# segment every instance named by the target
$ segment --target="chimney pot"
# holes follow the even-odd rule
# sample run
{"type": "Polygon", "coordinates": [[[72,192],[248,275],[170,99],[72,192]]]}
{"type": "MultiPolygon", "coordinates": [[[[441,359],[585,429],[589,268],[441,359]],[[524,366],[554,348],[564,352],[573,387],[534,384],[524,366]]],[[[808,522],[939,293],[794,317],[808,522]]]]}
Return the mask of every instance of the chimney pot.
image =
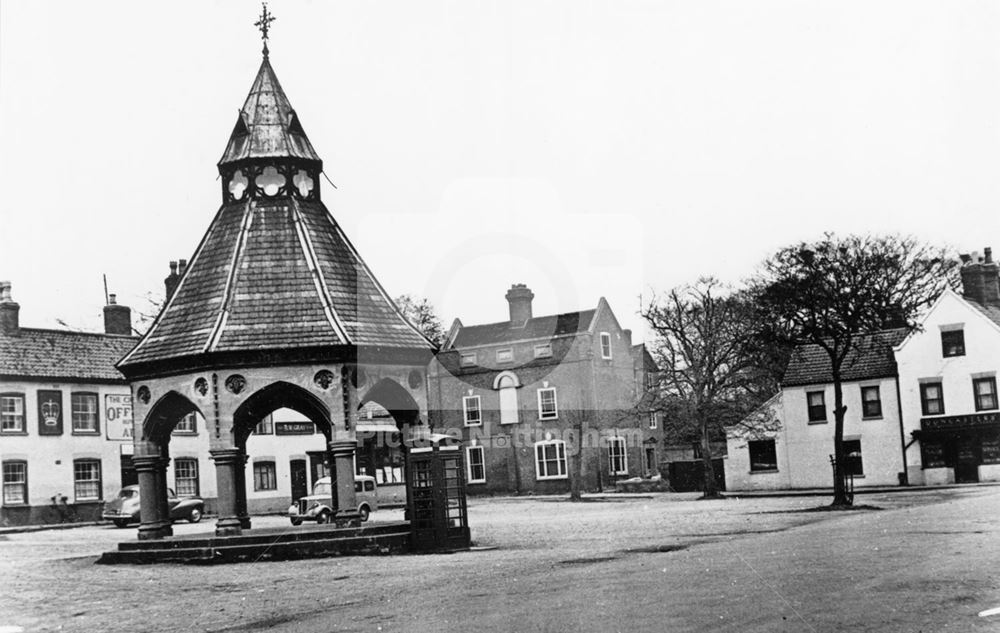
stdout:
{"type": "Polygon", "coordinates": [[[965,264],[960,268],[963,297],[985,306],[990,306],[1000,308],[1000,265],[993,261],[991,247],[984,248],[982,258],[974,255],[969,262],[964,255],[962,259],[965,264]]]}
{"type": "Polygon", "coordinates": [[[109,294],[109,303],[103,309],[105,332],[107,334],[122,335],[132,335],[131,318],[131,312],[130,307],[116,304],[116,294],[109,294]]]}
{"type": "Polygon", "coordinates": [[[509,304],[510,322],[512,326],[523,326],[527,320],[532,318],[532,300],[534,295],[530,289],[523,283],[513,284],[506,294],[506,298],[509,304]]]}
{"type": "Polygon", "coordinates": [[[165,301],[169,301],[176,290],[180,277],[177,270],[178,266],[178,261],[169,261],[170,273],[164,280],[165,288],[165,301]]]}
{"type": "Polygon", "coordinates": [[[3,280],[0,284],[0,333],[11,335],[16,335],[19,331],[19,304],[13,301],[11,295],[11,282],[3,280]]]}
{"type": "Polygon", "coordinates": [[[183,275],[186,269],[187,264],[187,260],[185,259],[180,259],[178,263],[178,275],[183,275]]]}

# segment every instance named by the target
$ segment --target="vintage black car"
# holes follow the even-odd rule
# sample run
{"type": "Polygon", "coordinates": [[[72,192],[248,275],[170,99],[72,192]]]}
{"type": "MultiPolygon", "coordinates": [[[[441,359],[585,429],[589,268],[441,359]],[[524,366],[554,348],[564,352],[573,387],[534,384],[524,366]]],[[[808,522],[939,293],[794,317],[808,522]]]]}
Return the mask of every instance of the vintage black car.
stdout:
{"type": "MultiPolygon", "coordinates": [[[[128,524],[140,521],[140,501],[138,484],[122,488],[114,500],[105,503],[102,514],[103,518],[111,521],[120,528],[125,528],[128,524]]],[[[204,512],[204,500],[194,496],[181,498],[177,497],[172,489],[168,489],[168,504],[171,520],[184,519],[192,523],[200,521],[204,512]]]]}

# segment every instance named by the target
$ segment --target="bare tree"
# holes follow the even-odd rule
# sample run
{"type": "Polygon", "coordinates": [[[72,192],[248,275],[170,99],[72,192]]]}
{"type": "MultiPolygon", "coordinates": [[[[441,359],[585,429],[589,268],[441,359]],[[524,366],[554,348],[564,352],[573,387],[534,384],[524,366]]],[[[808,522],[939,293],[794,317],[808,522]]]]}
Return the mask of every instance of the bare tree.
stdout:
{"type": "Polygon", "coordinates": [[[675,437],[696,437],[700,443],[704,477],[703,488],[704,498],[719,496],[712,460],[711,440],[725,437],[724,426],[741,423],[748,413],[758,407],[766,396],[760,395],[761,370],[752,319],[753,311],[746,297],[731,290],[713,278],[704,278],[693,284],[672,289],[665,297],[655,298],[641,314],[655,335],[652,350],[660,365],[653,408],[663,411],[665,430],[675,437]]]}
{"type": "Polygon", "coordinates": [[[441,321],[436,314],[434,308],[426,298],[417,298],[408,294],[404,294],[393,299],[396,305],[407,319],[411,321],[430,340],[439,347],[444,343],[445,331],[441,321]]]}
{"type": "Polygon", "coordinates": [[[786,247],[765,262],[755,282],[760,321],[774,324],[773,332],[787,336],[791,342],[810,342],[822,348],[829,357],[834,393],[834,507],[851,506],[845,485],[846,465],[843,442],[845,407],[843,401],[842,378],[845,359],[851,354],[864,353],[863,346],[880,344],[882,337],[866,336],[890,328],[917,329],[917,315],[935,299],[946,286],[955,263],[941,250],[922,244],[910,237],[890,236],[837,236],[828,233],[823,240],[786,247]]]}

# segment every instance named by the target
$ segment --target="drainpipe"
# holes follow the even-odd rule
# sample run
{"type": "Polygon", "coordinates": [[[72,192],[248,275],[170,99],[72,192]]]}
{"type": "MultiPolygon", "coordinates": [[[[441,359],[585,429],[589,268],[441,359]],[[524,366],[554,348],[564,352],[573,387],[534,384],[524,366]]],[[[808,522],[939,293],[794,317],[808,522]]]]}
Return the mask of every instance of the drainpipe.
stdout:
{"type": "Polygon", "coordinates": [[[894,377],[896,390],[900,437],[900,443],[902,454],[902,477],[899,485],[908,486],[907,450],[908,446],[905,442],[905,438],[903,418],[903,413],[901,403],[901,392],[899,382],[898,370],[897,375],[894,377]]]}

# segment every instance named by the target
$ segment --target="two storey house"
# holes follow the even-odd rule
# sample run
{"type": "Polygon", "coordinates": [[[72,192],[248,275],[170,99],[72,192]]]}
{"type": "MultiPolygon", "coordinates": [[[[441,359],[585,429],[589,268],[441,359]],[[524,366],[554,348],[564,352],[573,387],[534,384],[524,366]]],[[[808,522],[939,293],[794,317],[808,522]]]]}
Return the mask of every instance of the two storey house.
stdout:
{"type": "Polygon", "coordinates": [[[639,413],[648,373],[656,369],[644,347],[632,344],[630,331],[621,327],[606,300],[601,298],[594,309],[537,317],[532,314],[533,292],[523,284],[514,284],[505,295],[509,305],[508,320],[469,327],[456,319],[449,332],[445,344],[429,372],[430,407],[436,429],[462,438],[466,450],[468,493],[561,493],[570,490],[575,478],[583,490],[596,490],[622,479],[655,475],[662,430],[656,417],[639,413]]]}

